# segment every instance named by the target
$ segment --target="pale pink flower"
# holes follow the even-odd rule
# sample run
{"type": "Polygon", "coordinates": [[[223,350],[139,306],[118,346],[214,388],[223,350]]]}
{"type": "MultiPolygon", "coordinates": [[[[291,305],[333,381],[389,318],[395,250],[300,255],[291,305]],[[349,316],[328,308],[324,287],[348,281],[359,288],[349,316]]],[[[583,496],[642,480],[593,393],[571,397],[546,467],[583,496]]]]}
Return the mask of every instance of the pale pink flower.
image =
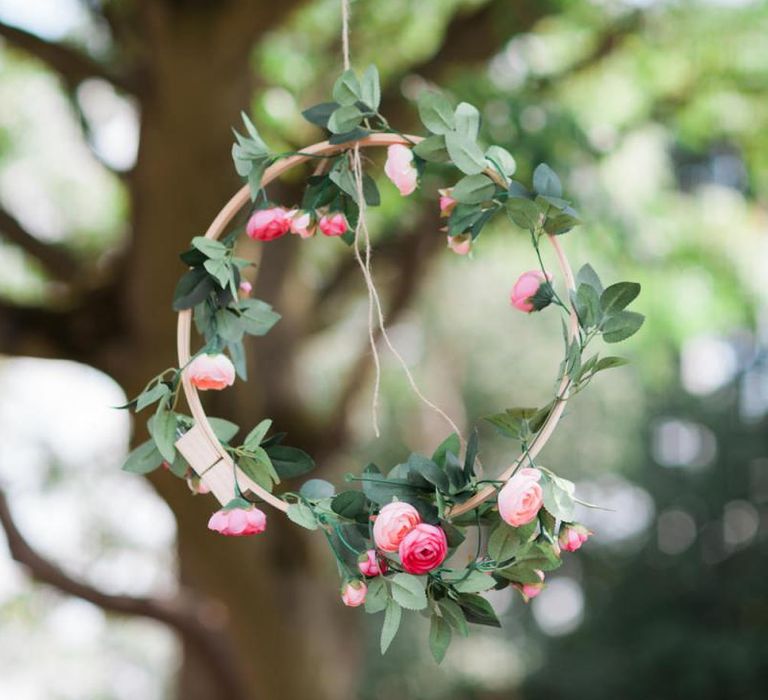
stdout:
{"type": "Polygon", "coordinates": [[[200,390],[220,390],[232,385],[235,380],[235,368],[230,359],[224,354],[209,355],[204,353],[196,357],[186,368],[186,374],[193,386],[200,390]]]}
{"type": "Polygon", "coordinates": [[[504,485],[498,495],[498,507],[501,518],[511,526],[516,527],[529,523],[536,517],[543,503],[543,492],[540,484],[541,472],[534,468],[522,468],[504,485]]]}
{"type": "Polygon", "coordinates": [[[316,227],[312,222],[312,218],[310,213],[302,210],[295,210],[290,212],[291,220],[290,227],[291,233],[298,235],[303,239],[312,237],[315,233],[316,227]]]}
{"type": "Polygon", "coordinates": [[[542,284],[551,281],[551,275],[545,276],[543,272],[539,270],[532,270],[522,274],[516,282],[510,295],[510,303],[516,308],[522,311],[530,313],[536,309],[532,298],[537,294],[542,284]]]}
{"type": "Polygon", "coordinates": [[[472,239],[470,234],[459,234],[452,236],[447,236],[447,242],[448,248],[458,255],[464,256],[470,252],[472,244],[472,239]]]}
{"type": "Polygon", "coordinates": [[[263,533],[266,528],[266,515],[256,507],[247,509],[237,508],[227,510],[223,509],[214,513],[209,520],[208,528],[221,534],[229,536],[242,536],[263,533]]]}
{"type": "Polygon", "coordinates": [[[346,584],[342,591],[341,597],[344,604],[349,607],[357,607],[361,605],[365,602],[367,591],[367,587],[365,583],[361,581],[354,581],[346,584]]]}
{"type": "Polygon", "coordinates": [[[252,291],[253,287],[251,283],[245,280],[242,280],[239,285],[239,290],[242,296],[246,297],[249,296],[252,291]]]}
{"type": "Polygon", "coordinates": [[[386,175],[395,185],[403,196],[409,195],[417,188],[418,172],[413,163],[413,154],[411,149],[401,144],[393,144],[388,147],[388,154],[386,163],[384,169],[386,175]]]}
{"type": "Polygon", "coordinates": [[[289,212],[285,208],[279,207],[274,207],[267,209],[262,209],[254,212],[248,221],[246,227],[246,232],[249,237],[255,240],[264,241],[270,241],[278,238],[289,232],[291,225],[291,220],[289,212]]]}
{"type": "Polygon", "coordinates": [[[417,510],[410,504],[398,501],[384,505],[376,518],[373,527],[373,536],[377,547],[385,552],[393,552],[397,551],[401,541],[410,530],[421,522],[421,518],[417,510]]]}
{"type": "Polygon", "coordinates": [[[539,570],[534,570],[537,575],[542,581],[539,583],[528,583],[524,584],[514,583],[514,587],[520,591],[525,601],[528,602],[540,594],[544,586],[544,579],[545,577],[543,571],[539,570]]]}
{"type": "Polygon", "coordinates": [[[370,549],[365,552],[365,554],[361,555],[361,559],[358,563],[358,567],[361,573],[368,577],[373,577],[381,575],[387,571],[388,566],[386,560],[378,557],[376,550],[370,549]]]}
{"type": "Polygon", "coordinates": [[[344,213],[336,212],[338,213],[324,215],[320,219],[318,225],[322,233],[327,236],[341,236],[349,230],[349,225],[344,213]]]}
{"type": "Polygon", "coordinates": [[[444,530],[437,526],[422,523],[411,529],[401,541],[398,550],[401,563],[406,572],[416,575],[420,575],[431,571],[439,566],[445,560],[447,552],[447,540],[444,530]]]}
{"type": "Polygon", "coordinates": [[[581,524],[562,524],[558,538],[558,543],[561,549],[565,551],[572,552],[576,551],[581,548],[582,544],[586,542],[593,533],[581,524]]]}
{"type": "Polygon", "coordinates": [[[447,188],[445,189],[439,189],[438,192],[440,196],[439,200],[440,214],[441,218],[448,218],[451,214],[457,203],[457,201],[452,196],[452,188],[447,188]]]}

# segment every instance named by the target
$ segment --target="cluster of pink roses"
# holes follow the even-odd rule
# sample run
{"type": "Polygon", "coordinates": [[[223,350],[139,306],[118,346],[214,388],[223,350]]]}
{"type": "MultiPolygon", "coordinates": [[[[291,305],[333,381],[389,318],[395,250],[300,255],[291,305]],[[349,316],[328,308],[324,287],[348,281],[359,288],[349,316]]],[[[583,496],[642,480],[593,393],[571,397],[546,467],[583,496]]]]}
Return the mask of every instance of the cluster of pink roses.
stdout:
{"type": "Polygon", "coordinates": [[[242,536],[263,533],[266,528],[266,514],[256,507],[246,508],[222,509],[214,513],[209,520],[208,528],[221,534],[229,536],[242,536]]]}
{"type": "MultiPolygon", "coordinates": [[[[448,546],[446,535],[442,528],[422,522],[421,516],[413,506],[404,502],[396,501],[383,506],[374,522],[373,533],[374,542],[378,550],[385,553],[397,553],[404,570],[410,574],[421,575],[433,570],[440,566],[446,558],[448,546]]],[[[375,550],[368,550],[362,557],[357,567],[365,577],[372,577],[384,574],[388,567],[386,559],[375,550]]],[[[352,607],[360,605],[365,601],[368,586],[362,581],[357,580],[346,583],[342,590],[342,600],[345,605],[352,607]]]]}
{"type": "Polygon", "coordinates": [[[318,228],[324,235],[331,237],[340,236],[349,231],[349,224],[344,214],[340,212],[329,212],[321,214],[317,219],[315,214],[298,209],[289,210],[282,207],[272,207],[254,212],[248,221],[246,227],[246,233],[252,239],[265,242],[275,240],[290,232],[299,236],[304,239],[312,237],[318,228]]]}

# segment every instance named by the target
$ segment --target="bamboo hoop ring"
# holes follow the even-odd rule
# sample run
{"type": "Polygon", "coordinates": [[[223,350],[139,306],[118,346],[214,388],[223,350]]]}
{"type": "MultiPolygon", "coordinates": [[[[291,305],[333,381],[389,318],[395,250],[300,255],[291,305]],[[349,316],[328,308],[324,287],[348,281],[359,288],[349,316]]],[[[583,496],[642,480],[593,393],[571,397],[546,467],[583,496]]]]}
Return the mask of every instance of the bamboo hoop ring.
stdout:
{"type": "MultiPolygon", "coordinates": [[[[215,434],[202,405],[198,391],[183,371],[182,376],[183,390],[196,426],[177,442],[177,446],[223,506],[230,499],[222,496],[221,479],[234,481],[245,490],[249,490],[278,510],[286,513],[288,504],[261,487],[239,470],[215,434]]],[[[554,407],[526,451],[511,464],[498,478],[506,482],[526,459],[534,459],[548,442],[561,418],[566,406],[571,379],[565,373],[557,389],[554,407]]],[[[303,164],[314,157],[332,155],[349,148],[349,144],[333,144],[323,141],[302,149],[300,153],[276,162],[265,171],[261,183],[266,186],[295,166],[303,164]]],[[[211,223],[204,237],[213,240],[218,239],[235,216],[250,201],[249,185],[244,185],[225,205],[211,223]]],[[[186,367],[191,358],[192,310],[179,311],[177,330],[177,349],[180,368],[186,367]]],[[[388,134],[372,134],[356,142],[361,148],[390,146],[396,144],[411,146],[421,141],[423,137],[388,134]]],[[[555,253],[560,270],[568,289],[575,290],[575,281],[571,266],[556,236],[547,234],[555,253]]],[[[495,486],[488,485],[462,504],[453,507],[447,516],[455,517],[475,508],[495,492],[495,486]]],[[[578,335],[578,318],[575,311],[571,306],[568,329],[569,341],[578,335]]],[[[506,187],[495,170],[487,169],[485,174],[502,186],[506,187]]]]}

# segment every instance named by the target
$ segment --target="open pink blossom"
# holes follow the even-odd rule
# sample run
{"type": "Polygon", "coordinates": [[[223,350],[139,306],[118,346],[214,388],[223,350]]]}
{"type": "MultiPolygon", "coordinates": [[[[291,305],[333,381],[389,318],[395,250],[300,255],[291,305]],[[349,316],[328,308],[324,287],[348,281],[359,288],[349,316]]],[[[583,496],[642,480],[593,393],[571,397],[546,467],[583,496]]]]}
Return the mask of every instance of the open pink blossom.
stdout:
{"type": "Polygon", "coordinates": [[[426,573],[440,566],[445,559],[447,552],[447,539],[443,528],[423,523],[416,526],[407,533],[400,543],[398,551],[402,566],[409,574],[420,575],[426,573]]]}
{"type": "Polygon", "coordinates": [[[384,552],[393,552],[397,551],[401,541],[412,528],[421,523],[421,518],[417,510],[410,504],[398,501],[384,505],[376,518],[373,527],[373,536],[376,546],[384,552]]]}
{"type": "Polygon", "coordinates": [[[374,577],[386,573],[388,566],[386,560],[379,557],[375,549],[369,549],[363,554],[358,562],[358,567],[361,573],[368,577],[374,577]]]}
{"type": "Polygon", "coordinates": [[[367,587],[365,583],[361,581],[353,581],[346,584],[342,591],[342,602],[349,607],[357,607],[363,604],[365,601],[367,593],[367,587]]]}
{"type": "Polygon", "coordinates": [[[452,188],[446,188],[444,189],[439,189],[438,192],[440,196],[439,198],[440,216],[443,218],[448,218],[451,214],[457,203],[457,201],[452,196],[452,188]]]}
{"type": "Polygon", "coordinates": [[[268,208],[255,211],[248,221],[246,227],[246,232],[249,237],[255,240],[264,241],[270,241],[278,238],[289,232],[291,225],[291,218],[289,213],[285,208],[279,207],[268,208]]]}
{"type": "Polygon", "coordinates": [[[525,601],[528,602],[540,594],[543,589],[545,576],[542,570],[534,570],[537,575],[542,581],[539,583],[528,583],[524,584],[514,583],[514,587],[520,591],[525,601]]]}
{"type": "Polygon", "coordinates": [[[310,213],[302,210],[295,210],[290,213],[291,217],[290,228],[291,233],[298,235],[304,239],[312,237],[315,233],[316,227],[312,222],[312,217],[310,213]]]}
{"type": "Polygon", "coordinates": [[[464,256],[470,252],[472,244],[472,239],[470,234],[460,234],[459,235],[447,236],[447,242],[448,248],[458,255],[464,256]]]}
{"type": "Polygon", "coordinates": [[[417,188],[418,172],[413,163],[413,154],[411,149],[401,144],[393,144],[388,147],[387,158],[384,169],[386,175],[393,182],[400,192],[403,197],[409,195],[417,188]]]}
{"type": "Polygon", "coordinates": [[[535,310],[540,310],[549,304],[551,300],[551,296],[543,295],[540,302],[534,299],[543,284],[550,282],[552,278],[550,275],[545,276],[543,272],[539,270],[532,270],[522,274],[516,282],[510,295],[510,303],[516,308],[522,311],[530,313],[535,310]]]}
{"type": "Polygon", "coordinates": [[[322,233],[327,236],[341,236],[349,230],[349,224],[344,214],[337,212],[338,213],[329,214],[322,216],[319,221],[318,225],[322,233]]]}
{"type": "Polygon", "coordinates": [[[558,538],[558,543],[561,549],[565,551],[572,552],[577,551],[588,539],[593,533],[581,524],[562,524],[558,538]]]}
{"type": "Polygon", "coordinates": [[[201,390],[220,390],[232,385],[235,380],[235,368],[230,359],[224,354],[209,355],[204,353],[196,357],[187,367],[185,371],[192,385],[201,390]]]}
{"type": "Polygon", "coordinates": [[[255,507],[247,509],[237,508],[227,510],[223,509],[214,513],[209,520],[208,528],[221,534],[229,536],[243,536],[262,533],[266,528],[266,514],[255,507]]]}
{"type": "Polygon", "coordinates": [[[541,472],[534,468],[522,468],[504,485],[498,495],[498,507],[501,518],[511,526],[516,527],[529,523],[536,517],[543,503],[543,492],[540,484],[541,472]]]}

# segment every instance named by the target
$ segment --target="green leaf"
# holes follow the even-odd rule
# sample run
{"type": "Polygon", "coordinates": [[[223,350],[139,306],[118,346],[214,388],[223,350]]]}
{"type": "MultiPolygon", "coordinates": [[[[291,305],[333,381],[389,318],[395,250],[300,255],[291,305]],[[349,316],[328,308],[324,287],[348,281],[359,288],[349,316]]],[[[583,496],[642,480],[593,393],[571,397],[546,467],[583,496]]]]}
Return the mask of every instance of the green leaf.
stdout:
{"type": "Polygon", "coordinates": [[[229,284],[231,273],[231,266],[230,261],[226,258],[222,258],[220,259],[209,259],[204,264],[204,268],[210,275],[216,279],[220,287],[226,288],[229,284]]]}
{"type": "Polygon", "coordinates": [[[574,300],[573,298],[580,324],[585,329],[593,327],[599,324],[602,318],[602,314],[600,306],[600,301],[597,290],[589,284],[580,284],[574,300]]]}
{"type": "Polygon", "coordinates": [[[267,433],[271,427],[272,423],[272,419],[264,419],[255,427],[250,431],[243,442],[243,446],[246,448],[256,447],[260,445],[267,433]]]}
{"type": "Polygon", "coordinates": [[[217,438],[223,443],[227,443],[236,435],[239,430],[239,426],[236,424],[228,420],[216,417],[210,417],[208,420],[213,431],[217,438]]]}
{"type": "Polygon", "coordinates": [[[434,613],[431,618],[429,637],[429,643],[432,654],[437,664],[441,663],[444,658],[451,641],[452,634],[450,625],[446,619],[434,613]]]}
{"type": "Polygon", "coordinates": [[[402,617],[402,608],[395,601],[391,599],[387,601],[383,626],[381,633],[380,644],[381,654],[386,653],[399,628],[402,617]]]}
{"type": "Polygon", "coordinates": [[[139,412],[148,406],[163,398],[170,393],[170,389],[166,383],[158,382],[153,386],[140,394],[136,399],[135,412],[139,412]]]}
{"type": "Polygon", "coordinates": [[[448,598],[444,598],[436,602],[445,620],[447,620],[451,627],[464,637],[468,636],[469,630],[467,622],[462,608],[455,602],[448,598]]]}
{"type": "Polygon", "coordinates": [[[468,622],[478,624],[495,627],[502,627],[490,603],[478,594],[466,594],[460,594],[457,601],[464,613],[468,622]]]}
{"type": "Polygon", "coordinates": [[[247,334],[257,336],[262,336],[269,332],[274,325],[280,320],[281,316],[273,310],[271,306],[265,302],[258,299],[246,299],[238,302],[238,308],[241,314],[241,325],[247,334]]]}
{"type": "Polygon", "coordinates": [[[633,282],[619,282],[606,288],[600,297],[600,304],[604,313],[607,315],[613,314],[624,309],[638,296],[641,290],[641,285],[633,282]]]}
{"type": "Polygon", "coordinates": [[[334,496],[335,492],[335,488],[333,484],[325,480],[316,478],[307,480],[301,487],[299,493],[305,498],[309,500],[319,500],[325,498],[330,498],[334,496]]]}
{"type": "Polygon", "coordinates": [[[205,300],[215,287],[215,283],[206,270],[201,267],[197,267],[190,270],[181,277],[174,291],[172,307],[174,311],[179,311],[191,308],[205,300]]]}
{"type": "Polygon", "coordinates": [[[576,281],[577,287],[583,283],[592,287],[597,291],[598,295],[602,294],[603,290],[603,287],[599,277],[591,265],[586,264],[581,267],[576,276],[576,281]]]}
{"type": "Polygon", "coordinates": [[[331,114],[328,123],[328,129],[335,134],[340,134],[349,132],[359,125],[362,119],[362,114],[358,108],[354,105],[345,105],[340,107],[331,114]]]}
{"type": "Polygon", "coordinates": [[[365,203],[371,206],[379,206],[381,200],[379,191],[375,181],[369,174],[365,173],[363,175],[363,192],[365,203]]]}
{"type": "Polygon", "coordinates": [[[368,464],[363,471],[363,490],[368,499],[380,506],[390,502],[395,498],[411,502],[418,492],[410,483],[404,479],[385,478],[375,464],[368,464]]]}
{"type": "Polygon", "coordinates": [[[312,457],[302,450],[294,447],[279,445],[269,446],[266,450],[276,471],[280,478],[287,479],[296,477],[311,471],[315,467],[315,463],[312,457]]]}
{"type": "Polygon", "coordinates": [[[507,201],[506,206],[508,214],[515,224],[524,229],[533,230],[537,227],[540,217],[540,212],[534,201],[520,197],[510,197],[507,201]]]}
{"type": "Polygon", "coordinates": [[[542,472],[542,478],[540,483],[542,487],[544,507],[553,515],[558,518],[565,521],[573,521],[575,512],[575,504],[574,497],[575,485],[570,481],[559,477],[549,472],[542,472]]]}
{"type": "Polygon", "coordinates": [[[259,152],[268,152],[268,149],[265,143],[260,136],[257,129],[247,114],[243,111],[241,111],[241,117],[245,126],[251,141],[251,146],[255,148],[259,152]]]}
{"type": "Polygon", "coordinates": [[[385,579],[381,576],[369,580],[367,593],[364,605],[367,613],[371,614],[379,612],[386,609],[388,601],[388,592],[385,579]]]}
{"type": "Polygon", "coordinates": [[[219,241],[200,236],[192,238],[192,246],[197,250],[204,254],[207,258],[214,259],[222,258],[226,256],[228,252],[228,248],[224,244],[219,241]]]}
{"type": "Polygon", "coordinates": [[[143,475],[151,472],[158,468],[163,462],[163,458],[156,446],[153,440],[148,440],[138,446],[129,453],[122,467],[123,470],[131,473],[143,475]]]}
{"type": "Polygon", "coordinates": [[[461,102],[456,108],[454,115],[455,127],[456,131],[471,140],[475,142],[479,134],[480,122],[480,113],[474,106],[466,102],[461,102]]]}
{"type": "Polygon", "coordinates": [[[331,504],[331,509],[340,516],[346,518],[353,520],[359,516],[367,513],[366,508],[367,499],[362,491],[353,490],[349,490],[340,493],[335,496],[331,504]]]}
{"type": "Polygon", "coordinates": [[[536,527],[536,521],[535,518],[532,522],[520,527],[512,527],[502,521],[494,528],[490,535],[488,542],[488,552],[489,556],[498,562],[512,558],[530,539],[536,527]]]}
{"type": "Polygon", "coordinates": [[[335,101],[344,106],[354,105],[357,101],[361,99],[361,86],[353,70],[348,69],[335,81],[332,94],[335,101]]]}
{"type": "Polygon", "coordinates": [[[461,593],[479,593],[490,589],[494,587],[496,583],[491,575],[477,571],[472,571],[469,575],[454,584],[455,590],[461,593]]]}
{"type": "Polygon", "coordinates": [[[215,315],[217,335],[225,341],[229,343],[239,342],[243,338],[244,329],[241,320],[242,317],[225,308],[217,311],[215,315]]]}
{"type": "Polygon", "coordinates": [[[446,494],[449,490],[450,486],[447,474],[436,464],[431,460],[419,454],[414,453],[409,456],[407,463],[410,472],[414,472],[422,476],[428,482],[432,484],[446,494]]]}
{"type": "Polygon", "coordinates": [[[483,209],[477,205],[457,204],[450,216],[448,223],[449,225],[448,235],[454,235],[463,233],[467,231],[483,217],[483,209]]]}
{"type": "Polygon", "coordinates": [[[249,456],[241,455],[236,462],[243,473],[268,492],[272,492],[275,481],[272,477],[270,468],[265,461],[249,456]]]}
{"type": "Polygon", "coordinates": [[[349,131],[341,133],[335,133],[330,136],[328,140],[330,144],[342,144],[347,143],[361,139],[369,135],[371,132],[363,128],[358,128],[356,127],[349,131]]]}
{"type": "Polygon", "coordinates": [[[630,337],[636,333],[644,323],[645,317],[641,314],[629,311],[620,311],[607,319],[602,326],[602,334],[603,340],[607,343],[616,343],[624,340],[630,337]]]}
{"type": "Polygon", "coordinates": [[[455,455],[459,453],[461,445],[458,435],[456,433],[452,433],[438,446],[432,456],[432,461],[442,467],[445,466],[446,453],[451,452],[455,455]]]}
{"type": "Polygon", "coordinates": [[[378,71],[375,65],[369,65],[363,74],[360,86],[360,100],[374,112],[378,109],[381,99],[380,79],[378,71]]]}
{"type": "Polygon", "coordinates": [[[461,134],[454,132],[449,132],[445,134],[446,146],[451,159],[458,169],[469,175],[480,174],[486,168],[485,158],[478,145],[472,140],[461,134]]]}
{"type": "Polygon", "coordinates": [[[341,168],[333,170],[329,174],[329,179],[356,202],[358,202],[358,195],[357,184],[354,176],[345,162],[341,168]]]}
{"type": "Polygon", "coordinates": [[[326,102],[311,107],[303,111],[302,114],[306,120],[315,125],[323,128],[327,128],[329,119],[331,115],[340,105],[336,102],[326,102]]]}
{"type": "Polygon", "coordinates": [[[450,157],[446,148],[444,135],[432,135],[419,142],[413,149],[415,155],[429,162],[448,162],[450,157]]]}
{"type": "Polygon", "coordinates": [[[453,109],[450,103],[446,97],[440,93],[436,92],[423,91],[418,100],[418,108],[420,117],[423,124],[431,133],[440,135],[449,133],[454,127],[455,123],[453,109]]]}
{"type": "Polygon", "coordinates": [[[187,462],[177,449],[175,458],[169,467],[170,472],[175,476],[179,478],[185,478],[189,470],[189,466],[187,462]]]}
{"type": "Polygon", "coordinates": [[[558,177],[554,171],[546,164],[542,163],[535,168],[533,175],[533,186],[535,191],[541,195],[546,195],[559,198],[562,194],[562,186],[558,177]]]}
{"type": "Polygon", "coordinates": [[[510,177],[515,173],[517,164],[513,156],[505,149],[499,146],[493,145],[488,148],[485,153],[485,157],[490,161],[495,170],[500,170],[503,175],[510,177]]]}
{"type": "Polygon", "coordinates": [[[475,462],[476,461],[479,449],[479,438],[477,428],[474,428],[471,433],[467,445],[463,470],[465,479],[468,481],[475,475],[475,462]]]}
{"type": "Polygon", "coordinates": [[[164,459],[170,463],[175,459],[175,445],[176,437],[177,417],[175,413],[168,410],[162,402],[158,407],[154,415],[148,420],[148,429],[156,445],[158,450],[164,459]]]}
{"type": "Polygon", "coordinates": [[[397,573],[391,579],[391,586],[392,596],[399,605],[407,609],[414,610],[420,610],[426,608],[427,604],[427,600],[425,590],[425,582],[421,579],[415,576],[404,573],[397,573]]]}
{"type": "Polygon", "coordinates": [[[625,365],[630,362],[625,358],[614,356],[607,356],[609,357],[600,358],[595,365],[594,369],[594,373],[608,369],[625,365]]]}
{"type": "Polygon", "coordinates": [[[311,508],[301,501],[300,503],[292,504],[288,507],[287,514],[288,518],[295,523],[300,526],[310,530],[316,530],[318,527],[318,522],[311,508]]]}
{"type": "Polygon", "coordinates": [[[461,179],[454,187],[452,193],[452,197],[460,203],[471,204],[478,204],[492,198],[496,188],[494,183],[485,174],[478,174],[476,175],[469,175],[461,179]]]}

